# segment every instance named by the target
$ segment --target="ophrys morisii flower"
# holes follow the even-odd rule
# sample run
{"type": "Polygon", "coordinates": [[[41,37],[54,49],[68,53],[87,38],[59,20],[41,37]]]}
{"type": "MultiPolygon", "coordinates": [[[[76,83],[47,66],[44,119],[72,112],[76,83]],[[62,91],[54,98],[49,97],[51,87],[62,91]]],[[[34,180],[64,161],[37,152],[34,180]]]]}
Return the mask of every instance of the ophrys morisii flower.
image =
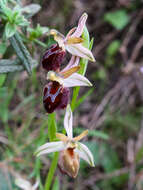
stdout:
{"type": "Polygon", "coordinates": [[[92,86],[92,85],[89,80],[85,77],[77,73],[80,67],[78,66],[77,66],[61,70],[60,72],[49,71],[47,75],[47,79],[49,82],[44,88],[44,92],[43,103],[47,113],[51,113],[56,109],[65,109],[68,103],[70,91],[69,92],[69,87],[82,86],[92,86]]]}
{"type": "Polygon", "coordinates": [[[64,121],[64,127],[66,131],[67,135],[67,136],[63,134],[59,133],[56,134],[57,138],[61,140],[60,141],[54,142],[49,142],[39,147],[36,152],[37,156],[39,156],[53,152],[60,152],[59,165],[62,171],[74,178],[76,177],[78,173],[79,167],[80,158],[81,158],[87,162],[92,166],[94,167],[94,161],[92,153],[90,151],[87,146],[82,143],[79,142],[83,137],[87,135],[88,131],[89,130],[86,130],[78,136],[77,137],[73,137],[72,117],[72,112],[70,106],[68,105],[67,107],[65,116],[64,121]]]}
{"type": "Polygon", "coordinates": [[[94,62],[95,60],[93,55],[91,51],[85,47],[84,47],[83,43],[84,39],[81,38],[83,32],[88,15],[85,13],[84,13],[79,20],[78,25],[78,26],[71,29],[66,36],[66,37],[59,32],[57,30],[53,29],[50,30],[50,34],[54,36],[54,40],[59,44],[59,48],[60,46],[64,52],[66,50],[74,56],[76,56],[87,59],[94,62]]]}

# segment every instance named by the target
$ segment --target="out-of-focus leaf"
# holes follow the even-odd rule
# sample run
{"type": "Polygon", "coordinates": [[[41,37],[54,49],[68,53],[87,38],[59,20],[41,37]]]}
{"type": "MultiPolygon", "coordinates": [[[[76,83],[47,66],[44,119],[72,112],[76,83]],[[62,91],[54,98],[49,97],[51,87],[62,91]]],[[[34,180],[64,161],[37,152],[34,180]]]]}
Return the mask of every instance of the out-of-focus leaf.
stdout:
{"type": "Polygon", "coordinates": [[[142,160],[143,156],[143,147],[141,147],[137,153],[135,158],[136,162],[140,162],[138,161],[142,160]]]}
{"type": "Polygon", "coordinates": [[[22,65],[19,64],[18,60],[0,60],[0,73],[5,73],[17,71],[20,71],[24,69],[22,65]]]}
{"type": "Polygon", "coordinates": [[[15,185],[14,184],[14,180],[12,176],[11,177],[10,173],[7,173],[7,172],[0,169],[0,190],[9,190],[14,189],[15,185]]]}
{"type": "Polygon", "coordinates": [[[17,55],[21,61],[26,70],[27,70],[28,74],[31,74],[31,69],[32,57],[31,57],[29,52],[23,43],[21,38],[19,34],[17,33],[12,37],[10,39],[11,45],[12,45],[17,55]]]}
{"type": "Polygon", "coordinates": [[[60,189],[59,180],[57,176],[56,178],[53,185],[52,190],[59,190],[60,189]]]}
{"type": "Polygon", "coordinates": [[[10,38],[11,37],[15,34],[16,30],[16,25],[14,24],[12,24],[8,22],[7,23],[5,27],[5,34],[6,38],[10,38]]]}
{"type": "MultiPolygon", "coordinates": [[[[108,134],[105,133],[101,131],[97,130],[89,130],[88,132],[88,136],[91,136],[99,138],[106,140],[110,139],[109,138],[108,134]]],[[[75,129],[75,131],[79,134],[83,132],[85,130],[83,129],[78,127],[78,128],[75,129]]]]}
{"type": "Polygon", "coordinates": [[[22,12],[26,14],[26,17],[29,18],[33,16],[39,12],[41,8],[42,7],[38,4],[32,4],[25,6],[22,10],[22,12]]]}
{"type": "Polygon", "coordinates": [[[93,79],[97,79],[104,80],[107,78],[106,70],[104,68],[100,68],[98,71],[92,74],[93,79]]]}
{"type": "Polygon", "coordinates": [[[118,40],[113,41],[108,47],[107,50],[107,55],[112,56],[114,56],[116,54],[120,47],[120,41],[118,40]]]}
{"type": "Polygon", "coordinates": [[[0,46],[0,54],[4,54],[5,53],[7,48],[6,43],[1,43],[0,46]]]}
{"type": "MultiPolygon", "coordinates": [[[[0,60],[0,73],[4,73],[13,72],[20,71],[24,70],[24,67],[23,66],[18,59],[14,60],[4,59],[2,60],[0,60]]],[[[35,62],[33,59],[31,63],[32,68],[36,66],[35,62]]]]}
{"type": "Polygon", "coordinates": [[[6,77],[6,74],[0,74],[0,88],[2,86],[5,81],[6,77]]]}
{"type": "Polygon", "coordinates": [[[92,87],[91,89],[87,91],[84,95],[79,98],[75,107],[77,108],[83,101],[84,103],[84,101],[87,97],[91,95],[94,89],[92,87]]]}
{"type": "Polygon", "coordinates": [[[115,170],[116,169],[121,167],[121,165],[120,161],[116,152],[112,147],[107,144],[104,144],[102,148],[101,156],[100,160],[101,158],[101,163],[104,168],[105,171],[107,172],[111,172],[115,170]]]}
{"type": "Polygon", "coordinates": [[[104,20],[108,22],[114,27],[119,30],[121,30],[128,24],[130,19],[128,15],[125,10],[122,9],[117,11],[111,12],[109,12],[104,15],[104,20]]]}
{"type": "Polygon", "coordinates": [[[29,28],[31,27],[27,28],[27,30],[29,33],[29,39],[31,40],[36,39],[40,37],[49,31],[49,28],[47,27],[43,27],[38,24],[36,28],[29,28]]]}

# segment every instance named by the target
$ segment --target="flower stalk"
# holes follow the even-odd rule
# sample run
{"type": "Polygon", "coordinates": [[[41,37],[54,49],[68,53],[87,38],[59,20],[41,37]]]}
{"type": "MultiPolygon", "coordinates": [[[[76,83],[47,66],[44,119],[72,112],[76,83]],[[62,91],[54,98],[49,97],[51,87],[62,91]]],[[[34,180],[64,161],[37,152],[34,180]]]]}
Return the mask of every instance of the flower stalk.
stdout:
{"type": "Polygon", "coordinates": [[[66,174],[71,177],[75,178],[78,173],[80,165],[80,158],[87,162],[90,166],[94,167],[94,160],[93,156],[88,147],[79,141],[83,138],[88,134],[88,130],[86,130],[76,137],[73,137],[73,115],[72,111],[74,111],[76,107],[76,103],[79,92],[80,86],[92,86],[89,80],[84,76],[87,68],[88,60],[95,62],[94,56],[91,51],[93,40],[90,41],[89,34],[87,29],[85,25],[87,19],[87,15],[88,14],[84,13],[79,20],[77,27],[71,29],[66,36],[55,30],[54,29],[50,30],[50,34],[54,36],[54,38],[57,43],[53,45],[48,49],[46,51],[43,57],[42,62],[43,69],[45,69],[47,73],[47,78],[46,78],[48,82],[44,89],[43,103],[46,111],[49,113],[48,118],[48,128],[49,142],[46,143],[38,148],[35,154],[38,156],[40,156],[51,153],[55,153],[48,174],[46,178],[45,186],[45,190],[51,189],[52,182],[57,165],[57,163],[62,173],[66,174]],[[66,108],[66,111],[64,119],[64,128],[66,132],[66,135],[62,133],[57,133],[56,120],[54,111],[57,109],[63,109],[66,108]],[[66,54],[67,51],[72,55],[71,59],[66,67],[61,70],[61,65],[66,54]],[[69,103],[69,87],[74,87],[73,95],[71,103],[71,107],[69,103]]]}

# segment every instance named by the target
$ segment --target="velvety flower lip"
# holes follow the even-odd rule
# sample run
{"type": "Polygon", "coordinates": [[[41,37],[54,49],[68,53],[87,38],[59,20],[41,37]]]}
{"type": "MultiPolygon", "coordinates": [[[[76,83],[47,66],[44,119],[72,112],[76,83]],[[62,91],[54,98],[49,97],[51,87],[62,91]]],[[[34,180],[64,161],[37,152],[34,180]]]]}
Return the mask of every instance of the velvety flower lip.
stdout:
{"type": "Polygon", "coordinates": [[[44,54],[41,63],[42,61],[42,64],[43,68],[47,71],[53,70],[54,71],[60,70],[60,67],[63,60],[65,56],[65,51],[63,51],[61,47],[60,48],[58,44],[54,44],[49,48],[48,48],[44,54]]]}
{"type": "Polygon", "coordinates": [[[83,39],[81,38],[88,15],[85,13],[84,13],[79,20],[77,28],[72,28],[65,37],[59,32],[53,28],[50,32],[51,35],[53,35],[55,40],[63,50],[64,51],[66,50],[74,56],[75,56],[87,59],[93,62],[95,62],[95,59],[91,51],[83,46],[82,41],[83,43],[83,39]]]}
{"type": "Polygon", "coordinates": [[[60,152],[60,154],[59,165],[60,165],[62,170],[72,177],[76,177],[78,172],[79,166],[79,158],[81,158],[94,167],[94,159],[92,154],[88,148],[87,146],[82,143],[79,142],[83,137],[87,135],[88,131],[89,130],[86,130],[78,136],[77,137],[73,137],[72,114],[72,112],[69,104],[66,109],[66,112],[64,120],[64,127],[66,131],[67,135],[67,136],[63,134],[59,133],[56,134],[57,138],[61,141],[53,142],[49,142],[39,147],[36,152],[36,155],[39,156],[53,152],[60,152]]]}
{"type": "Polygon", "coordinates": [[[28,181],[20,177],[18,177],[17,179],[16,177],[15,183],[18,187],[24,190],[36,190],[37,189],[39,185],[39,183],[38,179],[34,185],[30,185],[32,184],[28,181]]]}
{"type": "Polygon", "coordinates": [[[65,106],[67,106],[70,94],[69,88],[65,88],[57,82],[55,81],[51,81],[53,82],[49,82],[44,88],[44,92],[43,103],[45,108],[47,112],[47,113],[51,113],[56,109],[63,109],[67,107],[65,106]]]}

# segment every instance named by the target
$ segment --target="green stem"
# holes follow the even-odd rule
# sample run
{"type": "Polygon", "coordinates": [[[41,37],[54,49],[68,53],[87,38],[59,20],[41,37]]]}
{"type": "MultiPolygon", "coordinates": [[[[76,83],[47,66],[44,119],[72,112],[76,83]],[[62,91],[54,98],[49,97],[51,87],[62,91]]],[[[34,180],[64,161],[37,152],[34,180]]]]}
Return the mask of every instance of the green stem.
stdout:
{"type": "Polygon", "coordinates": [[[59,153],[57,152],[54,153],[54,158],[53,158],[51,166],[49,170],[48,175],[46,179],[45,188],[45,190],[49,190],[50,189],[54,174],[57,166],[59,155],[59,153]]]}
{"type": "MultiPolygon", "coordinates": [[[[51,165],[50,169],[49,170],[48,174],[46,178],[45,186],[45,190],[49,190],[51,186],[55,171],[56,170],[59,156],[59,153],[57,152],[55,152],[54,155],[51,165]]],[[[54,141],[54,140],[56,136],[57,127],[56,126],[56,117],[55,119],[56,114],[54,113],[50,114],[48,116],[48,130],[49,138],[51,142],[54,141]]]]}

